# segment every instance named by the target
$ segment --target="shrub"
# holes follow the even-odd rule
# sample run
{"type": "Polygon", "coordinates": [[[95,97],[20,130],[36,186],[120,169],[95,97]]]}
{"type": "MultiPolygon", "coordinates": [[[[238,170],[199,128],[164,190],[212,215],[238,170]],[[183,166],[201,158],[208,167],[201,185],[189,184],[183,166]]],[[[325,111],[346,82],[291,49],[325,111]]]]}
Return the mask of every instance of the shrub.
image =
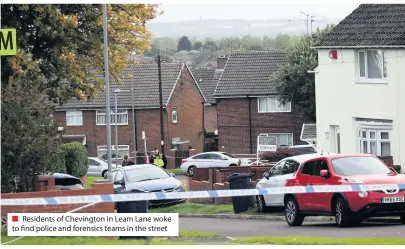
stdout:
{"type": "Polygon", "coordinates": [[[47,161],[46,164],[46,168],[48,172],[53,173],[65,173],[67,172],[66,167],[66,152],[61,146],[57,146],[59,147],[49,156],[47,161]]]}
{"type": "Polygon", "coordinates": [[[67,143],[62,145],[61,148],[66,152],[65,157],[66,173],[74,176],[79,177],[85,176],[88,170],[89,165],[88,162],[88,153],[85,147],[85,146],[78,142],[70,142],[72,143],[67,143]]]}
{"type": "Polygon", "coordinates": [[[264,153],[260,155],[260,159],[264,160],[268,160],[270,162],[277,162],[285,158],[293,156],[299,155],[299,154],[296,150],[287,148],[279,148],[278,150],[274,152],[270,152],[264,153]]]}

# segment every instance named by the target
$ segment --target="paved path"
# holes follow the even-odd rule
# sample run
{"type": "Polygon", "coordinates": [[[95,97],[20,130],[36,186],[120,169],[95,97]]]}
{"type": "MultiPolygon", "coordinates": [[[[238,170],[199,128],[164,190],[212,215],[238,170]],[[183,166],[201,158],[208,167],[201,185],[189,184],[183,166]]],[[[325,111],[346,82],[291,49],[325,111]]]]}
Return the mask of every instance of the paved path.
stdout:
{"type": "Polygon", "coordinates": [[[227,219],[199,218],[180,218],[180,229],[185,230],[192,230],[216,233],[225,236],[235,238],[261,236],[309,236],[337,238],[362,237],[388,238],[390,237],[405,238],[405,225],[401,225],[398,219],[398,224],[364,223],[359,227],[347,228],[337,228],[333,222],[304,222],[301,227],[289,227],[285,221],[251,220],[227,219]]]}

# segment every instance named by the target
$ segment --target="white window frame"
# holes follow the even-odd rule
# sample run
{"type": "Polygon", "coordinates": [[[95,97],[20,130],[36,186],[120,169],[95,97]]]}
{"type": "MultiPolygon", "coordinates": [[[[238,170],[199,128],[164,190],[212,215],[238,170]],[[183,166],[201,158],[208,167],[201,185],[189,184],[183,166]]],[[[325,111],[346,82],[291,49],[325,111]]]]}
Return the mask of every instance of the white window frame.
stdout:
{"type": "Polygon", "coordinates": [[[172,123],[178,123],[178,115],[177,108],[172,108],[171,115],[172,113],[172,123]],[[175,119],[174,117],[175,115],[175,119]]]}
{"type": "MultiPolygon", "coordinates": [[[[382,156],[381,151],[382,146],[380,145],[383,143],[390,143],[390,147],[392,144],[391,138],[392,136],[392,124],[388,124],[380,123],[377,124],[372,122],[357,122],[358,129],[356,134],[358,147],[358,152],[363,153],[371,154],[371,143],[377,143],[376,150],[376,156],[382,156]],[[381,133],[388,133],[388,139],[381,139],[381,133]],[[367,151],[364,150],[363,142],[367,142],[367,151]],[[375,133],[375,138],[371,138],[370,133],[375,133]],[[366,133],[366,137],[362,136],[364,131],[366,133]]],[[[390,156],[392,156],[392,149],[390,149],[390,156]]]]}
{"type": "MultiPolygon", "coordinates": [[[[97,154],[98,158],[103,158],[101,157],[105,154],[107,154],[107,145],[100,145],[102,146],[97,146],[97,154]]],[[[118,145],[118,152],[123,151],[127,152],[125,154],[129,156],[130,150],[129,145],[118,145]]],[[[112,156],[114,153],[115,155],[116,149],[115,145],[112,145],[111,148],[111,152],[112,156]]],[[[118,160],[124,159],[123,158],[123,157],[119,157],[118,160]]],[[[117,159],[113,157],[112,159],[117,159]]]]}
{"type": "Polygon", "coordinates": [[[83,124],[83,114],[81,110],[73,110],[71,111],[66,111],[66,126],[82,126],[83,124]],[[75,118],[73,119],[77,122],[69,122],[69,118],[75,118]]]}
{"type": "MultiPolygon", "coordinates": [[[[291,137],[291,144],[287,146],[291,146],[294,145],[294,134],[292,133],[260,133],[259,136],[264,136],[268,137],[280,135],[290,135],[291,137]]],[[[279,142],[277,138],[276,136],[276,139],[277,143],[279,142]]],[[[278,143],[277,146],[278,147],[279,147],[278,143]]]]}
{"type": "Polygon", "coordinates": [[[258,97],[257,99],[258,113],[287,113],[291,112],[291,102],[287,102],[283,107],[287,107],[287,110],[269,110],[269,106],[268,106],[269,101],[274,100],[278,103],[278,107],[282,106],[281,105],[280,100],[279,102],[278,97],[258,97]],[[266,99],[266,110],[261,110],[260,105],[260,100],[264,100],[262,99],[266,99]]]}
{"type": "Polygon", "coordinates": [[[357,55],[358,60],[357,67],[357,74],[359,82],[376,83],[387,83],[388,73],[387,71],[385,76],[384,74],[384,67],[388,70],[387,66],[388,64],[386,58],[387,60],[387,53],[385,50],[371,49],[364,49],[362,50],[358,50],[357,55]],[[383,57],[382,63],[383,63],[381,71],[382,78],[368,78],[367,54],[367,51],[378,51],[382,53],[383,57]],[[363,78],[360,74],[361,70],[360,71],[361,66],[360,61],[360,53],[364,53],[364,66],[365,66],[364,70],[365,74],[363,78]]]}
{"type": "MultiPolygon", "coordinates": [[[[119,123],[116,125],[128,125],[128,110],[124,109],[118,109],[118,116],[123,115],[127,116],[126,117],[126,122],[124,123],[119,123]]],[[[100,126],[104,126],[107,124],[105,123],[99,123],[98,121],[98,117],[101,116],[106,116],[106,112],[104,111],[98,111],[97,109],[96,114],[96,125],[100,126]]],[[[110,113],[110,117],[111,125],[115,125],[115,122],[112,122],[112,120],[115,120],[115,110],[111,110],[110,113]]]]}

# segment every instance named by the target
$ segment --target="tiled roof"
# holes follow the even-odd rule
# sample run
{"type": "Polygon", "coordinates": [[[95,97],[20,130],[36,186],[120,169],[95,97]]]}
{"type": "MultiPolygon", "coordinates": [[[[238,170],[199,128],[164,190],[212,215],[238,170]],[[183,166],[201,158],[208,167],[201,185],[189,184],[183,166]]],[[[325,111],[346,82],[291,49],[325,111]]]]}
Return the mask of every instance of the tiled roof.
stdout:
{"type": "Polygon", "coordinates": [[[224,70],[220,70],[213,68],[208,67],[204,67],[193,70],[193,74],[195,79],[197,83],[200,87],[208,103],[215,103],[214,92],[219,79],[223,71],[224,70]]]}
{"type": "Polygon", "coordinates": [[[317,129],[316,124],[303,124],[301,135],[301,138],[299,138],[303,141],[308,140],[316,140],[317,138],[317,129]]]}
{"type": "Polygon", "coordinates": [[[356,46],[405,46],[405,4],[362,4],[343,20],[316,45],[318,47],[333,47],[356,46]]]}
{"type": "Polygon", "coordinates": [[[272,51],[255,51],[233,52],[230,55],[228,59],[222,75],[216,88],[214,96],[217,97],[223,97],[257,95],[276,94],[276,83],[271,83],[270,79],[271,75],[279,69],[281,64],[282,65],[288,61],[284,51],[270,50],[272,51]]]}
{"type": "MultiPolygon", "coordinates": [[[[134,98],[135,108],[139,109],[148,108],[155,108],[159,107],[158,69],[156,64],[134,64],[123,70],[123,78],[117,86],[117,82],[110,82],[110,103],[111,107],[114,107],[115,99],[113,91],[118,88],[122,90],[129,90],[129,92],[120,92],[117,97],[119,107],[132,107],[132,97],[131,88],[132,82],[134,87],[134,98]]],[[[162,82],[163,104],[167,103],[176,82],[177,82],[184,64],[174,63],[162,63],[162,82]]],[[[105,108],[105,94],[103,91],[99,91],[99,95],[86,102],[73,99],[58,109],[71,109],[78,108],[82,109],[91,108],[105,108]]]]}

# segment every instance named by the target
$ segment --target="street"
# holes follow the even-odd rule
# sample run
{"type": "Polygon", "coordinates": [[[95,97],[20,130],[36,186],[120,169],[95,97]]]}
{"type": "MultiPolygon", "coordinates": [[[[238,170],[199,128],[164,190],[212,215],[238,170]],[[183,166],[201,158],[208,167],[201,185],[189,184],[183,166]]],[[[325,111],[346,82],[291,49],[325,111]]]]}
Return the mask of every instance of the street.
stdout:
{"type": "Polygon", "coordinates": [[[345,228],[337,228],[334,222],[306,222],[300,227],[289,227],[285,221],[254,220],[242,219],[224,219],[202,218],[180,218],[180,230],[193,230],[216,233],[228,237],[236,238],[262,236],[312,236],[319,237],[342,238],[366,237],[371,238],[405,238],[405,226],[398,223],[387,224],[379,223],[362,223],[361,227],[345,228]]]}

